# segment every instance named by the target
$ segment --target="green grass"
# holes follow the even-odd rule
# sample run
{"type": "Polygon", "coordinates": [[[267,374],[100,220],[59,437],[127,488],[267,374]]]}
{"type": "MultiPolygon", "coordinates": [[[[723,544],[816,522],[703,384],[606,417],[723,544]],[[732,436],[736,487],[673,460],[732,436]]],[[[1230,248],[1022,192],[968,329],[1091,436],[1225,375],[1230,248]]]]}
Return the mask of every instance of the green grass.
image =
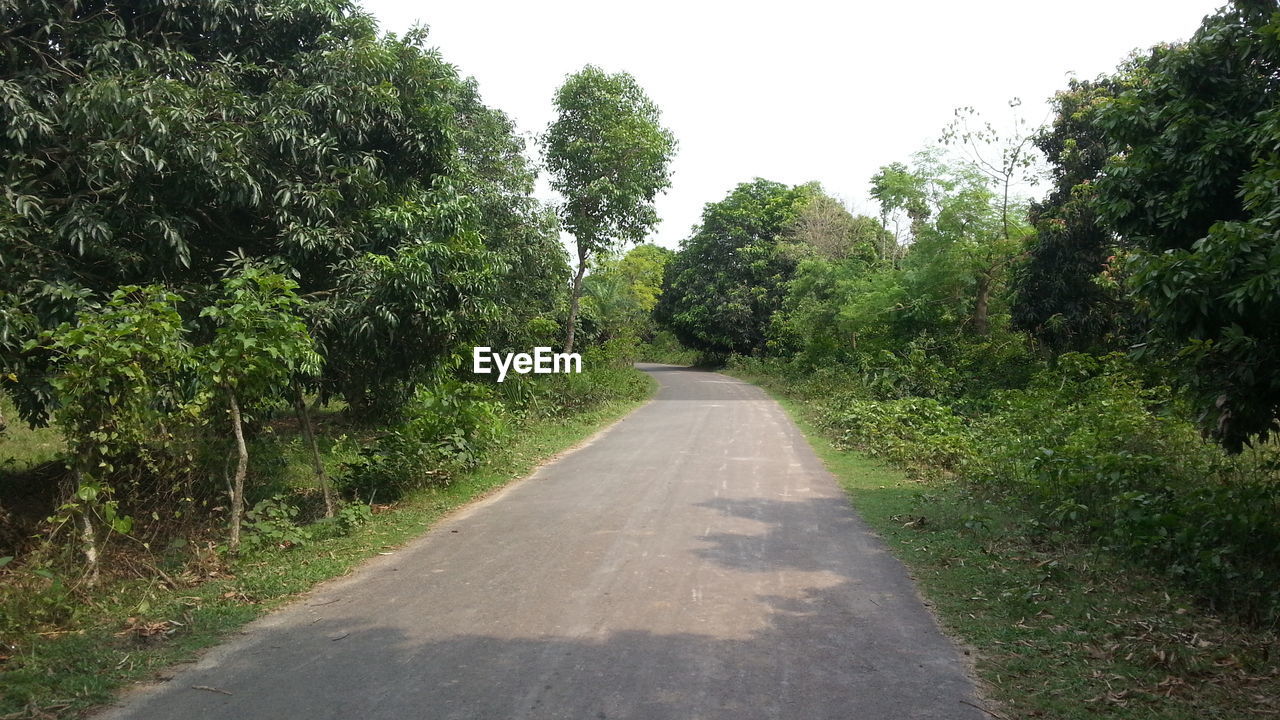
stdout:
{"type": "Polygon", "coordinates": [[[982,689],[998,718],[1159,718],[1164,719],[1280,717],[1280,645],[1274,632],[1236,626],[1197,607],[1190,599],[1103,552],[1062,537],[1041,535],[1013,510],[977,500],[957,484],[923,484],[878,461],[838,448],[819,430],[803,405],[788,397],[785,384],[767,377],[738,375],[769,390],[801,428],[820,457],[845,488],[859,513],[909,568],[948,633],[972,650],[982,689]]]}
{"type": "Polygon", "coordinates": [[[25,470],[49,461],[55,460],[64,448],[63,440],[55,428],[49,427],[33,430],[20,420],[12,402],[4,395],[0,393],[0,414],[4,419],[5,425],[0,435],[0,476],[25,470]]]}
{"type": "MultiPolygon", "coordinates": [[[[298,547],[250,555],[226,566],[213,551],[195,554],[208,562],[193,561],[169,577],[115,583],[86,602],[79,596],[50,590],[46,581],[38,594],[0,596],[0,610],[45,615],[54,630],[11,638],[0,649],[0,717],[71,717],[110,700],[115,690],[129,682],[142,679],[213,644],[247,622],[283,604],[319,582],[348,573],[368,557],[420,535],[443,516],[531,472],[540,463],[643,404],[644,400],[610,402],[574,416],[532,421],[477,468],[456,478],[450,485],[415,492],[350,535],[314,540],[298,547]]],[[[649,395],[657,385],[649,378],[649,395]]]]}

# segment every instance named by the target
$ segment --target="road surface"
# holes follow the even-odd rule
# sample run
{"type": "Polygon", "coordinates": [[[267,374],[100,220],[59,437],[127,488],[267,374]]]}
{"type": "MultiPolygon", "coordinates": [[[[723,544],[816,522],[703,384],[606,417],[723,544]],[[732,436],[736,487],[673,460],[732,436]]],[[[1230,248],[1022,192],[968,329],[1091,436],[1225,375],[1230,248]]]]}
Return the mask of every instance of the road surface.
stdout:
{"type": "Polygon", "coordinates": [[[664,366],[644,366],[663,386],[655,399],[584,446],[494,496],[440,522],[425,536],[247,627],[244,633],[163,682],[132,690],[104,718],[257,718],[606,719],[783,718],[976,720],[983,718],[959,653],[941,634],[902,567],[868,531],[784,412],[757,388],[725,376],[664,366]]]}

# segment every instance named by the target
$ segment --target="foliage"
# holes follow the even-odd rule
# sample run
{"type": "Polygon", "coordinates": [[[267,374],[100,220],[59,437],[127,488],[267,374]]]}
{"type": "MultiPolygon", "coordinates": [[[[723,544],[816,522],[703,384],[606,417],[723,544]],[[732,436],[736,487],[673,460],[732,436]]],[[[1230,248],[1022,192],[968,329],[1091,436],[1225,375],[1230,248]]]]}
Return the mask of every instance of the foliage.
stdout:
{"type": "Polygon", "coordinates": [[[830,261],[858,260],[868,264],[894,255],[894,239],[877,220],[864,216],[854,216],[836,200],[824,194],[816,194],[809,198],[786,229],[785,234],[788,240],[796,244],[801,253],[811,253],[830,261]]]}
{"type": "Polygon", "coordinates": [[[822,425],[833,432],[839,444],[845,447],[858,448],[900,464],[926,476],[936,472],[953,473],[965,466],[975,454],[974,444],[962,420],[948,407],[934,399],[912,396],[894,400],[880,401],[846,397],[842,403],[827,403],[818,418],[822,425]]]}
{"type": "MultiPolygon", "coordinates": [[[[64,498],[51,519],[59,529],[78,517],[91,583],[98,577],[98,527],[125,534],[133,528],[133,518],[122,511],[111,481],[127,464],[134,470],[158,471],[165,454],[173,455],[176,443],[173,433],[182,433],[181,424],[191,424],[195,416],[185,399],[173,392],[188,359],[183,327],[176,307],[180,298],[157,286],[125,286],[116,291],[102,307],[79,312],[75,325],[65,324],[43,336],[58,372],[49,382],[62,401],[54,413],[70,454],[74,485],[69,497],[64,498]]],[[[30,341],[24,351],[36,348],[36,341],[30,341]]]]}
{"type": "Polygon", "coordinates": [[[612,338],[626,336],[641,340],[650,338],[655,331],[652,314],[662,287],[666,267],[674,255],[673,251],[651,244],[642,244],[633,248],[620,258],[608,258],[598,261],[592,273],[584,279],[584,293],[592,315],[596,331],[593,337],[597,341],[606,341],[612,338]]]}
{"type": "Polygon", "coordinates": [[[198,368],[213,389],[237,394],[238,400],[249,407],[276,398],[295,373],[310,374],[318,372],[320,360],[306,326],[298,316],[302,303],[295,293],[298,284],[280,274],[254,265],[244,265],[234,270],[220,282],[220,295],[214,303],[201,311],[200,316],[209,320],[214,326],[210,342],[197,348],[198,368]]]}
{"type": "Polygon", "coordinates": [[[215,325],[210,342],[197,350],[199,376],[228,412],[237,458],[234,476],[229,478],[231,535],[228,547],[233,552],[239,551],[241,514],[245,501],[245,483],[249,460],[244,428],[244,411],[253,411],[282,396],[294,375],[314,375],[319,369],[319,359],[304,322],[295,314],[302,303],[295,293],[296,283],[279,274],[246,263],[234,268],[221,284],[221,295],[214,304],[203,309],[200,317],[210,319],[215,325]]]}
{"type": "Polygon", "coordinates": [[[260,501],[246,512],[243,542],[244,549],[248,552],[270,548],[290,548],[307,544],[312,534],[298,523],[299,510],[282,495],[277,495],[260,501]]]}
{"type": "Polygon", "coordinates": [[[1096,207],[1103,221],[1138,248],[1133,263],[1133,286],[1150,316],[1153,342],[1178,354],[1185,384],[1195,393],[1208,430],[1232,450],[1274,431],[1280,408],[1280,341],[1273,318],[1280,309],[1280,252],[1274,238],[1280,230],[1280,116],[1276,68],[1280,67],[1279,18],[1273,3],[1240,0],[1209,17],[1188,43],[1154,49],[1150,59],[1134,70],[1130,85],[1098,111],[1097,122],[1107,135],[1113,153],[1098,178],[1096,207]]]}
{"type": "MultiPolygon", "coordinates": [[[[0,104],[5,105],[0,143],[4,190],[0,208],[0,333],[32,334],[70,319],[82,303],[107,296],[119,286],[162,282],[199,306],[229,253],[259,262],[283,260],[328,357],[326,387],[352,392],[357,405],[383,393],[374,380],[397,386],[452,352],[432,334],[493,296],[490,287],[475,278],[498,269],[476,233],[476,217],[459,193],[480,190],[482,174],[513,196],[521,188],[485,150],[510,138],[510,128],[493,119],[452,67],[426,46],[425,32],[379,38],[373,20],[343,0],[167,3],[144,7],[111,1],[90,12],[80,5],[27,0],[0,6],[6,31],[0,38],[0,104]],[[397,264],[407,254],[432,265],[430,304],[413,287],[387,286],[378,301],[332,307],[329,302],[365,282],[373,256],[397,264]],[[399,343],[352,342],[341,334],[350,327],[371,327],[373,337],[394,334],[399,343]],[[396,360],[388,372],[358,383],[372,358],[396,360]],[[425,314],[421,325],[403,320],[425,314]]],[[[0,365],[17,378],[8,381],[25,419],[39,423],[55,399],[47,390],[48,358],[43,352],[20,354],[0,340],[0,365]]],[[[484,195],[494,224],[514,225],[519,202],[493,203],[484,195]]],[[[546,242],[533,254],[559,252],[546,242]]]]}
{"type": "Polygon", "coordinates": [[[988,176],[972,163],[948,160],[935,152],[917,153],[913,167],[884,167],[872,181],[877,195],[886,209],[906,211],[912,219],[913,243],[903,262],[903,281],[909,300],[901,317],[921,329],[950,332],[960,325],[970,334],[986,338],[992,331],[993,303],[1001,303],[1008,268],[1020,251],[1028,233],[1023,209],[997,193],[988,176]]]}
{"type": "Polygon", "coordinates": [[[739,184],[727,197],[704,208],[702,222],[669,265],[656,315],[686,346],[703,351],[749,354],[765,349],[767,330],[773,314],[781,305],[787,283],[796,266],[796,258],[782,249],[780,238],[810,199],[821,192],[815,185],[789,186],[757,178],[754,182],[739,184]]]}
{"type": "Polygon", "coordinates": [[[658,109],[628,73],[609,74],[591,65],[570,76],[556,93],[555,104],[559,115],[543,137],[545,161],[552,175],[551,187],[566,198],[561,214],[565,229],[574,236],[581,253],[598,253],[618,241],[640,241],[658,219],[651,204],[655,195],[669,185],[668,165],[676,143],[670,132],[661,127],[658,109]]]}
{"type": "Polygon", "coordinates": [[[1111,152],[1111,144],[1097,121],[1098,110],[1125,88],[1124,75],[1089,81],[1071,80],[1068,89],[1054,95],[1055,120],[1033,140],[1049,161],[1052,190],[1042,202],[1032,204],[1029,218],[1035,229],[1025,260],[1015,271],[1012,316],[1014,327],[1028,332],[1045,347],[1054,352],[1115,348],[1130,342],[1139,323],[1133,303],[1122,286],[1122,263],[1115,258],[1122,254],[1124,238],[1118,238],[1101,223],[1093,206],[1098,175],[1111,152]]]}
{"type": "Polygon", "coordinates": [[[641,241],[657,221],[652,199],[669,185],[669,164],[676,147],[672,133],[661,126],[658,108],[628,73],[609,74],[591,64],[567,78],[554,97],[558,116],[543,136],[543,152],[551,177],[551,187],[565,198],[559,214],[565,229],[574,236],[579,264],[571,292],[565,352],[572,352],[581,283],[589,260],[621,243],[641,241]]]}
{"type": "Polygon", "coordinates": [[[1151,568],[1168,574],[1216,606],[1258,620],[1280,614],[1280,588],[1275,587],[1280,553],[1280,529],[1274,521],[1280,505],[1280,488],[1268,477],[1271,461],[1262,456],[1233,460],[1200,438],[1190,422],[1171,413],[1169,388],[1142,384],[1125,358],[1067,354],[1024,389],[1005,393],[981,425],[987,467],[974,479],[988,487],[994,485],[1028,503],[1040,523],[1088,535],[1151,568]]]}
{"type": "Polygon", "coordinates": [[[359,450],[359,457],[348,465],[337,485],[356,502],[394,501],[411,489],[433,483],[447,483],[455,472],[473,467],[507,430],[503,406],[492,399],[492,391],[485,385],[448,381],[439,385],[419,389],[410,403],[404,407],[404,419],[370,445],[359,450]]]}
{"type": "Polygon", "coordinates": [[[471,201],[480,239],[491,253],[497,275],[494,282],[474,289],[494,302],[483,314],[467,309],[461,331],[454,333],[482,339],[484,345],[500,348],[524,348],[548,344],[557,331],[538,327],[555,321],[566,305],[563,290],[571,275],[566,252],[559,235],[560,226],[554,210],[533,198],[536,173],[526,154],[526,143],[507,114],[484,105],[475,82],[469,80],[461,87],[452,103],[458,128],[457,141],[460,158],[458,191],[471,201]]]}
{"type": "MultiPolygon", "coordinates": [[[[1043,367],[1020,388],[992,391],[980,405],[922,396],[930,383],[916,380],[929,371],[900,366],[898,378],[844,368],[813,371],[779,361],[735,361],[733,368],[750,376],[763,376],[806,404],[808,416],[841,448],[853,448],[904,467],[913,478],[936,482],[952,479],[989,506],[987,512],[1024,517],[1024,532],[1047,538],[1056,534],[1087,539],[1179,584],[1214,609],[1266,626],[1280,616],[1280,565],[1280,528],[1274,521],[1280,506],[1280,487],[1276,483],[1277,451],[1274,445],[1234,458],[1199,436],[1167,386],[1150,385],[1143,370],[1124,355],[1096,356],[1070,353],[1043,367]]],[[[965,385],[961,369],[943,366],[954,384],[965,385]]],[[[981,513],[965,521],[979,529],[988,522],[981,513]]]]}
{"type": "Polygon", "coordinates": [[[106,480],[122,459],[143,456],[167,438],[166,421],[173,422],[172,412],[188,412],[183,399],[173,391],[188,361],[184,329],[177,308],[180,298],[158,286],[125,286],[115,291],[102,307],[81,311],[73,324],[65,324],[44,335],[58,372],[50,381],[61,402],[54,414],[78,470],[88,477],[106,480]]]}

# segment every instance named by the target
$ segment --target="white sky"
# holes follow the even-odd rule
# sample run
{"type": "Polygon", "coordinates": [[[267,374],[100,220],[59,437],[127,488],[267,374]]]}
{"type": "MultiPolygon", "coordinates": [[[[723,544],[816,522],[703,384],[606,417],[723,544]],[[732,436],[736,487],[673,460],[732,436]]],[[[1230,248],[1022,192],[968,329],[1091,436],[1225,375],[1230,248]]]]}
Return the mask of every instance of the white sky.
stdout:
{"type": "MultiPolygon", "coordinates": [[[[1035,125],[1048,118],[1046,99],[1064,86],[1070,73],[1085,79],[1111,70],[1133,49],[1187,38],[1224,0],[1078,0],[1068,3],[1039,0],[921,0],[899,3],[795,1],[787,2],[672,0],[621,3],[598,0],[410,2],[406,0],[362,0],[386,31],[402,32],[417,22],[431,27],[431,43],[465,76],[475,76],[486,104],[506,111],[526,135],[541,132],[553,118],[552,96],[566,75],[589,63],[632,74],[659,107],[679,143],[670,189],[656,203],[662,221],[651,239],[674,249],[699,219],[703,204],[723,198],[735,185],[758,176],[790,184],[819,180],[827,191],[871,215],[875,207],[867,196],[870,177],[885,163],[909,160],[910,154],[935,141],[957,107],[972,104],[993,121],[1009,120],[1008,99],[1020,97],[1022,115],[1035,125]]],[[[543,199],[553,198],[543,183],[543,199]]]]}

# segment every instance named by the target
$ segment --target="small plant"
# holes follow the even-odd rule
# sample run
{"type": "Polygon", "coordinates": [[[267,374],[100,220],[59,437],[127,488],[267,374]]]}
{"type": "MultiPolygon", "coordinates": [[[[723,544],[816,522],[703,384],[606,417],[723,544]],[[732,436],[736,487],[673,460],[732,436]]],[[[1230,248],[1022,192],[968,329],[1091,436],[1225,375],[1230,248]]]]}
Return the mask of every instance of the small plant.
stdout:
{"type": "Polygon", "coordinates": [[[310,532],[297,524],[298,508],[287,502],[285,496],[277,495],[260,501],[245,514],[242,542],[244,549],[250,551],[272,547],[287,548],[303,545],[312,538],[310,532]]]}
{"type": "Polygon", "coordinates": [[[372,509],[370,505],[357,502],[343,505],[334,518],[340,531],[344,534],[349,534],[368,523],[372,518],[372,509]]]}

